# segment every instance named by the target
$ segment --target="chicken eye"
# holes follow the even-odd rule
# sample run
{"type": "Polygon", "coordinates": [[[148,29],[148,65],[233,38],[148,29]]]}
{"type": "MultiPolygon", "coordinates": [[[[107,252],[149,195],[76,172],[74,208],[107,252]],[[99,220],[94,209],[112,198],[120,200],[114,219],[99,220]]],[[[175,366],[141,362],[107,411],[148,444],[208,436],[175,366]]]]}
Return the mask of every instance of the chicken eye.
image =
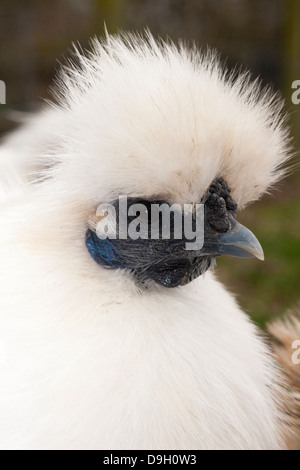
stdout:
{"type": "Polygon", "coordinates": [[[140,210],[137,211],[136,214],[142,222],[143,221],[149,223],[151,222],[151,205],[149,204],[146,205],[145,203],[139,203],[140,207],[140,210]]]}
{"type": "Polygon", "coordinates": [[[153,209],[154,204],[159,205],[162,203],[157,201],[139,200],[141,201],[138,201],[133,205],[137,207],[137,211],[135,213],[137,218],[138,216],[141,221],[147,222],[149,224],[157,223],[159,220],[159,213],[156,211],[151,210],[153,209]]]}
{"type": "Polygon", "coordinates": [[[151,220],[151,208],[145,204],[145,201],[139,201],[135,200],[134,202],[129,205],[128,206],[128,212],[129,220],[134,219],[138,217],[141,222],[149,223],[151,220]]]}

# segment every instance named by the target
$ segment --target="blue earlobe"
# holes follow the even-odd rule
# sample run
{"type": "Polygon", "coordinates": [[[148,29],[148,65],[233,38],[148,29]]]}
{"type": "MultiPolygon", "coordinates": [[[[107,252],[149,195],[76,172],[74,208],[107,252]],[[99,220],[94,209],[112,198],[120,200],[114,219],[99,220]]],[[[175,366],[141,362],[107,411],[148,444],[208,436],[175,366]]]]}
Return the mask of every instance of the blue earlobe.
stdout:
{"type": "Polygon", "coordinates": [[[106,266],[117,267],[118,263],[118,257],[113,248],[109,239],[105,239],[103,240],[99,239],[97,235],[92,231],[88,228],[86,235],[85,241],[87,249],[92,257],[98,264],[106,266]]]}

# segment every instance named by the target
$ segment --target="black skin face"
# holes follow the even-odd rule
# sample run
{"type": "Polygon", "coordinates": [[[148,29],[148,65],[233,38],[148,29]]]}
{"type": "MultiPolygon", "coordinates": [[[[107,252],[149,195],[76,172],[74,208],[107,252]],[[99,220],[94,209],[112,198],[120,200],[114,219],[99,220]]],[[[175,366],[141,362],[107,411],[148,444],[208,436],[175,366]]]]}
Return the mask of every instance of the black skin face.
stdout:
{"type": "MultiPolygon", "coordinates": [[[[209,250],[205,250],[206,243],[213,238],[230,230],[237,213],[237,205],[230,195],[230,189],[224,179],[218,178],[212,183],[201,201],[204,205],[205,217],[204,222],[205,232],[203,253],[185,250],[185,239],[178,240],[174,238],[174,219],[171,212],[171,237],[167,241],[161,238],[154,240],[150,239],[150,225],[149,229],[149,239],[126,240],[118,239],[112,239],[100,240],[93,231],[88,230],[86,236],[86,245],[91,255],[97,263],[112,269],[126,269],[131,271],[139,285],[147,285],[149,279],[165,287],[173,287],[185,285],[208,270],[218,253],[210,254],[209,250]]],[[[132,204],[141,203],[145,205],[155,202],[161,204],[167,201],[146,200],[141,198],[128,198],[128,207],[132,204]]],[[[119,201],[115,201],[114,205],[118,214],[119,201]]],[[[128,217],[128,222],[135,217],[128,217]]]]}
{"type": "MultiPolygon", "coordinates": [[[[215,261],[216,256],[204,254],[203,256],[195,255],[191,252],[184,251],[170,257],[164,262],[160,262],[150,266],[145,272],[143,269],[134,271],[138,281],[144,281],[150,278],[156,282],[167,287],[174,287],[187,284],[207,271],[215,261]]],[[[232,217],[236,218],[237,210],[237,205],[230,195],[230,189],[224,179],[220,178],[213,181],[201,202],[205,204],[205,234],[209,235],[212,233],[226,233],[231,227],[230,221],[232,217]]]]}

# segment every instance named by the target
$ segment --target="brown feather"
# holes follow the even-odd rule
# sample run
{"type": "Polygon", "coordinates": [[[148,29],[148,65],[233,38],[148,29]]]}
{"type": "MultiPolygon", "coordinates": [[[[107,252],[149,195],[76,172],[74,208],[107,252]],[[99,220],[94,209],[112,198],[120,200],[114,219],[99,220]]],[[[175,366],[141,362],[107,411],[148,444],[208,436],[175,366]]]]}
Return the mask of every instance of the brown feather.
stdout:
{"type": "Polygon", "coordinates": [[[272,344],[276,359],[280,365],[286,378],[286,384],[282,389],[282,395],[281,399],[283,404],[283,410],[285,417],[285,425],[284,432],[286,444],[290,450],[300,450],[300,364],[296,364],[292,359],[293,355],[296,350],[292,347],[294,340],[300,340],[300,302],[297,308],[287,313],[289,314],[282,320],[276,320],[268,326],[268,330],[273,339],[272,344]]]}

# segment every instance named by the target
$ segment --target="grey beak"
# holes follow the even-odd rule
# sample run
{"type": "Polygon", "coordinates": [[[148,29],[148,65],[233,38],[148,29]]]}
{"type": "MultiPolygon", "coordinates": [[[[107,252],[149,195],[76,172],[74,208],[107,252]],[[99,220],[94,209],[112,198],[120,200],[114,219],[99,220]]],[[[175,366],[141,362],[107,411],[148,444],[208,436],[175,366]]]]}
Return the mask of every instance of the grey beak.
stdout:
{"type": "Polygon", "coordinates": [[[255,257],[260,260],[264,260],[264,252],[258,240],[252,232],[244,226],[233,219],[231,221],[231,229],[227,232],[223,234],[214,234],[205,236],[204,245],[201,251],[202,254],[210,254],[216,256],[228,255],[236,257],[245,258],[255,257]]]}

